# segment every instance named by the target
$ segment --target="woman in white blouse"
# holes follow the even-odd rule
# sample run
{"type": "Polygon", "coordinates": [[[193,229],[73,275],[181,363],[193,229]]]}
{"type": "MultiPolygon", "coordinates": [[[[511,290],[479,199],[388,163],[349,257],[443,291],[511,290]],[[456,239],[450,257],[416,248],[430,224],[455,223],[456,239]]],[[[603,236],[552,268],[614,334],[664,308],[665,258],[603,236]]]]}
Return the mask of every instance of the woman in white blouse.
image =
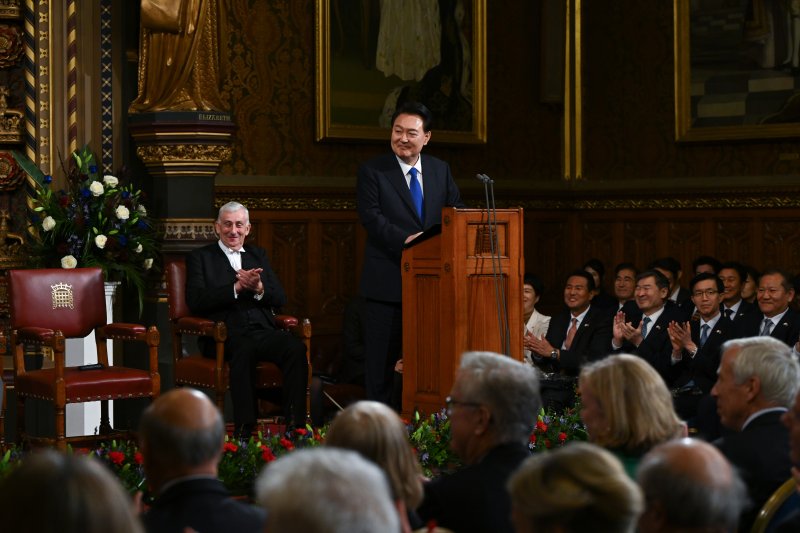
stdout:
{"type": "MultiPolygon", "coordinates": [[[[540,338],[546,334],[549,326],[550,318],[536,311],[535,306],[539,300],[544,291],[544,286],[541,280],[535,275],[526,273],[524,276],[523,293],[523,318],[525,322],[525,328],[524,335],[533,335],[540,338]]],[[[529,350],[524,350],[524,356],[527,363],[532,364],[531,353],[529,350]]]]}

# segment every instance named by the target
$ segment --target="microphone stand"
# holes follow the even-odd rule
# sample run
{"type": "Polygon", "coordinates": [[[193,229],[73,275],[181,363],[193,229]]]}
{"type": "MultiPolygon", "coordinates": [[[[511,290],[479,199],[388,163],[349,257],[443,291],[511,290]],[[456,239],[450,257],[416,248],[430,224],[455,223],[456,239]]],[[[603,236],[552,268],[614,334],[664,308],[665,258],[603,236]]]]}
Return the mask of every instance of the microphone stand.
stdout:
{"type": "Polygon", "coordinates": [[[500,255],[497,226],[496,207],[493,186],[494,182],[490,177],[484,174],[477,174],[476,176],[484,185],[488,217],[488,222],[493,278],[497,308],[499,332],[501,336],[502,350],[505,355],[510,355],[510,333],[507,314],[505,291],[500,270],[500,255]]]}

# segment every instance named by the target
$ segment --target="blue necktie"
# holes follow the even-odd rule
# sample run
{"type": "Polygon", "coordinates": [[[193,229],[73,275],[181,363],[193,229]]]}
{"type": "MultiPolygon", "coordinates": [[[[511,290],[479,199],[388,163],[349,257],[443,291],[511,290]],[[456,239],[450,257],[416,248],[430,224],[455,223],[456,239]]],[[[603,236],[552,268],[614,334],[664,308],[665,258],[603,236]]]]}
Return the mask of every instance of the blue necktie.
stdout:
{"type": "Polygon", "coordinates": [[[699,342],[701,349],[706,342],[708,337],[708,332],[710,328],[708,324],[704,324],[701,328],[701,333],[699,341],[699,342]]]}
{"type": "Polygon", "coordinates": [[[649,317],[644,317],[642,321],[642,327],[641,334],[643,339],[647,336],[648,326],[651,320],[649,317]]]}
{"type": "Polygon", "coordinates": [[[423,221],[423,196],[421,187],[417,177],[418,173],[417,169],[415,167],[411,167],[409,171],[410,177],[410,191],[414,205],[420,220],[423,221]]]}

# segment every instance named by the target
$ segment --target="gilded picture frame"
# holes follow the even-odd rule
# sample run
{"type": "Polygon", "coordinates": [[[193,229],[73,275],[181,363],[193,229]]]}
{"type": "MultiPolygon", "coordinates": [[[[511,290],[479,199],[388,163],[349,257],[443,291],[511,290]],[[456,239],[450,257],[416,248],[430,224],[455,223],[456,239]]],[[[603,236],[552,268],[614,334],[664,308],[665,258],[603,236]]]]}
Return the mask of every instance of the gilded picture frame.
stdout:
{"type": "Polygon", "coordinates": [[[702,141],[800,137],[800,25],[795,28],[790,24],[792,3],[755,0],[743,8],[741,3],[729,3],[731,7],[720,9],[720,3],[712,0],[674,0],[675,108],[676,140],[681,141],[702,141]],[[793,29],[799,35],[791,35],[793,29]]]}
{"type": "Polygon", "coordinates": [[[316,140],[388,140],[391,115],[398,103],[407,100],[420,101],[430,108],[434,116],[433,128],[436,142],[464,144],[486,143],[486,0],[439,0],[438,5],[414,0],[391,2],[344,2],[336,0],[316,0],[316,140]]]}

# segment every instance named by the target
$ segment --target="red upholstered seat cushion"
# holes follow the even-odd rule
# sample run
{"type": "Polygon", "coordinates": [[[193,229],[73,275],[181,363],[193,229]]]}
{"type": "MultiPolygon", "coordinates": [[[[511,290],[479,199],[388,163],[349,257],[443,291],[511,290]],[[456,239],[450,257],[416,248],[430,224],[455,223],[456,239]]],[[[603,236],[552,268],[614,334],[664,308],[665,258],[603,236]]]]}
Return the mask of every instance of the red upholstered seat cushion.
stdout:
{"type": "MultiPolygon", "coordinates": [[[[175,367],[174,373],[176,382],[181,384],[208,387],[213,387],[215,380],[215,359],[204,357],[197,354],[180,358],[175,367]]],[[[262,362],[257,365],[256,372],[256,388],[277,387],[282,386],[282,375],[279,368],[274,364],[266,362],[262,362]]],[[[223,367],[223,383],[229,384],[229,367],[226,362],[223,367]]]]}
{"type": "MultiPolygon", "coordinates": [[[[177,362],[174,369],[175,381],[180,384],[207,387],[213,387],[215,382],[215,374],[216,360],[198,355],[193,355],[180,358],[177,362]]],[[[227,363],[223,365],[223,382],[227,384],[229,380],[229,367],[227,363]]]]}
{"type": "MultiPolygon", "coordinates": [[[[142,370],[123,367],[110,367],[105,369],[89,370],[80,370],[76,368],[65,368],[64,377],[66,393],[66,403],[76,403],[100,400],[109,400],[152,396],[153,387],[149,372],[142,370]]],[[[17,377],[15,383],[17,394],[43,399],[52,400],[55,392],[54,378],[55,370],[50,368],[26,373],[17,377]]]]}

